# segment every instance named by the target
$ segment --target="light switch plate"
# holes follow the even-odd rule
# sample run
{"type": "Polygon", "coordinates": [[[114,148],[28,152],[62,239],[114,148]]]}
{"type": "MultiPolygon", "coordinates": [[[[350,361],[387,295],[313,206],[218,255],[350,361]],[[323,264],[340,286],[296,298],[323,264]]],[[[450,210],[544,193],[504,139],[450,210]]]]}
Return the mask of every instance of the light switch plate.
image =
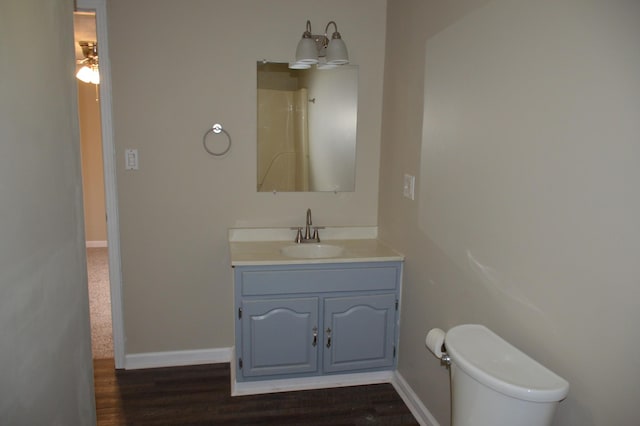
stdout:
{"type": "Polygon", "coordinates": [[[137,170],[139,169],[138,158],[138,150],[136,149],[126,149],[125,152],[125,170],[137,170]]]}
{"type": "Polygon", "coordinates": [[[404,174],[404,182],[403,193],[404,197],[414,200],[415,198],[415,176],[408,174],[404,174]]]}

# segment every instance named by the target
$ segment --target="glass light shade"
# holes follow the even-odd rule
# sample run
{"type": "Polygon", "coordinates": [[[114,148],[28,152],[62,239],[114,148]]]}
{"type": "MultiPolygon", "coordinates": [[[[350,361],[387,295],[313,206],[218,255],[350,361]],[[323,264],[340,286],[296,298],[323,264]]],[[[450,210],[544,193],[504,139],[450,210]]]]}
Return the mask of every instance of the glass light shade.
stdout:
{"type": "Polygon", "coordinates": [[[311,68],[311,64],[310,63],[298,62],[289,62],[288,68],[291,69],[307,69],[311,68]]]}
{"type": "Polygon", "coordinates": [[[98,68],[95,66],[93,67],[92,68],[92,76],[90,81],[91,83],[96,85],[100,84],[100,76],[98,68]]]}
{"type": "Polygon", "coordinates": [[[349,63],[348,53],[345,42],[340,38],[332,38],[326,50],[326,56],[327,64],[334,65],[341,65],[349,63]]]}
{"type": "Polygon", "coordinates": [[[93,74],[92,69],[86,66],[84,66],[77,72],[76,76],[78,79],[88,84],[91,80],[93,74]]]}
{"type": "Polygon", "coordinates": [[[98,68],[95,66],[90,67],[84,66],[77,72],[76,76],[78,79],[86,83],[99,84],[100,82],[100,78],[98,68]]]}
{"type": "Polygon", "coordinates": [[[296,51],[296,62],[301,63],[314,64],[318,63],[318,53],[316,43],[313,39],[303,37],[298,44],[296,51]]]}

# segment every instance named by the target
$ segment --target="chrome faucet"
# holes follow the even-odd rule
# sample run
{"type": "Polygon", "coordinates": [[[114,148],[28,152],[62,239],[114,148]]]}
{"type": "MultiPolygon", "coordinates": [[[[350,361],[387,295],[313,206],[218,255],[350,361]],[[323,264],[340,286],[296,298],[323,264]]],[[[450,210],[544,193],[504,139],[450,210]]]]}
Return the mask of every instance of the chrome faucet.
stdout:
{"type": "Polygon", "coordinates": [[[308,208],[306,214],[306,223],[304,239],[307,240],[311,239],[311,233],[310,229],[312,224],[312,219],[311,210],[312,209],[308,208]]]}
{"type": "Polygon", "coordinates": [[[319,227],[317,226],[313,227],[311,210],[312,209],[308,208],[306,214],[306,221],[304,235],[302,233],[302,227],[298,227],[290,228],[297,230],[296,237],[294,241],[297,243],[320,243],[320,239],[318,229],[324,229],[324,227],[319,227]],[[313,234],[312,230],[313,228],[313,234]]]}

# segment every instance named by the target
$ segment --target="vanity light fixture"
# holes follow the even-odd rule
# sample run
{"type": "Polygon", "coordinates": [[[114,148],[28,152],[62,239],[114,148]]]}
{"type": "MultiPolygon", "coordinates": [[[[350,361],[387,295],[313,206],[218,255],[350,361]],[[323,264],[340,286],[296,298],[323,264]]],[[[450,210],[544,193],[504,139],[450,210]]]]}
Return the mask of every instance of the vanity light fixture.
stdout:
{"type": "Polygon", "coordinates": [[[81,46],[84,57],[84,59],[78,62],[83,65],[75,76],[80,80],[86,83],[91,83],[97,85],[100,83],[100,78],[98,64],[97,42],[92,42],[82,41],[78,44],[81,46]]]}
{"type": "Polygon", "coordinates": [[[335,21],[331,21],[327,24],[323,35],[313,35],[311,31],[311,22],[307,20],[306,25],[306,29],[297,47],[296,51],[295,62],[289,63],[289,68],[294,69],[304,69],[309,68],[314,64],[318,64],[318,67],[332,67],[338,65],[349,64],[348,52],[345,44],[338,30],[335,21]],[[333,25],[335,31],[331,34],[331,39],[327,36],[330,25],[333,25]],[[321,61],[322,57],[325,60],[321,61]]]}

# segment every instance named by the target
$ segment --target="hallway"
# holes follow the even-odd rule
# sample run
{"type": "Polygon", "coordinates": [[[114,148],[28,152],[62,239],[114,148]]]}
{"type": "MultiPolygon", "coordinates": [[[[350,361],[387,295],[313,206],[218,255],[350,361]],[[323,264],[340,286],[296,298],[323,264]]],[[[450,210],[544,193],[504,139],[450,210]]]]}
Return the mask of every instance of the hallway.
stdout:
{"type": "Polygon", "coordinates": [[[93,359],[100,359],[113,358],[113,342],[111,308],[109,280],[108,255],[108,249],[105,247],[87,248],[87,263],[90,315],[93,359]]]}

